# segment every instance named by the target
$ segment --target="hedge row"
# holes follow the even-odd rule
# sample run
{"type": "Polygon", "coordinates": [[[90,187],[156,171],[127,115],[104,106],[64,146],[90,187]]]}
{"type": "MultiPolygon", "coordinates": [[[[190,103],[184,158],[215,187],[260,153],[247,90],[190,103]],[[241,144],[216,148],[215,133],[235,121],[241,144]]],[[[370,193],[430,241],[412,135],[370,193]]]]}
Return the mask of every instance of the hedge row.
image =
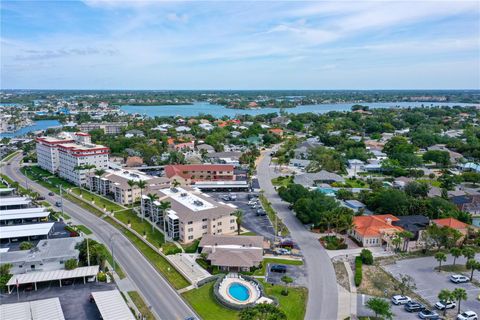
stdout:
{"type": "Polygon", "coordinates": [[[361,285],[362,279],[362,260],[360,256],[357,256],[355,259],[355,271],[354,280],[355,284],[357,287],[361,285]]]}

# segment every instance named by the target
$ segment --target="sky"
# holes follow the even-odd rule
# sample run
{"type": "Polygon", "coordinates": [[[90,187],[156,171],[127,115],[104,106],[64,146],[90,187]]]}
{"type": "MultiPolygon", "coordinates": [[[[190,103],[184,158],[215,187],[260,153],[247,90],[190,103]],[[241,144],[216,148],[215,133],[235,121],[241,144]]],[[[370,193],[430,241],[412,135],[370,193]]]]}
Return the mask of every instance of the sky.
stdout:
{"type": "Polygon", "coordinates": [[[8,1],[0,0],[0,40],[1,58],[0,88],[5,89],[263,89],[480,89],[480,1],[391,1],[387,0],[355,1],[157,1],[92,0],[78,1],[8,1]]]}

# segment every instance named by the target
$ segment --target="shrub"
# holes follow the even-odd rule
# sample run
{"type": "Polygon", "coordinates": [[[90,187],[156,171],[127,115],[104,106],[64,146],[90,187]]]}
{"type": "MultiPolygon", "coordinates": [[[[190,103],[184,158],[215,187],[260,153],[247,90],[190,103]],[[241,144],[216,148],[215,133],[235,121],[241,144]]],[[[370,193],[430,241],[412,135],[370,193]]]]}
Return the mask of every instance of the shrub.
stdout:
{"type": "Polygon", "coordinates": [[[65,269],[68,270],[72,270],[76,268],[77,268],[78,264],[77,260],[75,259],[70,259],[66,261],[65,262],[65,269]]]}
{"type": "Polygon", "coordinates": [[[97,277],[98,281],[102,282],[106,282],[106,273],[102,272],[99,272],[97,275],[97,277]]]}
{"type": "Polygon", "coordinates": [[[289,292],[287,289],[282,289],[281,291],[281,295],[286,296],[288,296],[289,292]]]}
{"type": "Polygon", "coordinates": [[[20,243],[19,248],[21,250],[29,250],[33,247],[33,243],[26,241],[20,243]]]}
{"type": "Polygon", "coordinates": [[[354,280],[355,284],[357,287],[361,285],[362,279],[362,260],[360,256],[357,256],[355,259],[355,271],[354,280]]]}
{"type": "Polygon", "coordinates": [[[348,246],[345,242],[343,238],[339,238],[335,236],[326,236],[321,238],[321,241],[324,246],[327,250],[335,250],[346,249],[348,246]]]}
{"type": "Polygon", "coordinates": [[[362,263],[368,265],[372,265],[374,260],[373,257],[373,255],[371,251],[367,249],[363,249],[361,252],[360,256],[362,263]]]}
{"type": "Polygon", "coordinates": [[[171,255],[179,253],[183,252],[182,251],[180,248],[176,247],[168,247],[164,252],[165,255],[171,255]]]}

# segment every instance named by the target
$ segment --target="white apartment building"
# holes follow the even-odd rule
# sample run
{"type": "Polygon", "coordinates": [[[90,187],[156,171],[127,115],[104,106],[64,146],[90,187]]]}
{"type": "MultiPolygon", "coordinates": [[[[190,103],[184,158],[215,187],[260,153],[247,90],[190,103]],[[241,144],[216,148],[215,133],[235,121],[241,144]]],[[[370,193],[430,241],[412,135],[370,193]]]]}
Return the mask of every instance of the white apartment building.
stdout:
{"type": "Polygon", "coordinates": [[[73,143],[65,143],[60,145],[58,149],[59,153],[59,176],[77,185],[85,185],[88,183],[87,176],[88,173],[96,169],[108,169],[108,164],[109,148],[101,145],[73,143]],[[90,166],[90,165],[94,166],[94,169],[86,169],[78,170],[79,167],[86,166],[90,166]]]}
{"type": "Polygon", "coordinates": [[[104,169],[108,168],[108,160],[109,148],[101,145],[96,145],[91,143],[90,135],[86,133],[78,132],[73,134],[63,133],[63,137],[40,137],[36,139],[37,143],[36,147],[38,164],[42,168],[52,173],[58,173],[60,177],[72,182],[77,185],[84,185],[88,182],[86,174],[94,169],[88,169],[78,170],[80,166],[93,165],[97,169],[104,169]]]}
{"type": "MultiPolygon", "coordinates": [[[[151,185],[168,187],[170,183],[169,179],[165,177],[159,177],[148,175],[140,171],[136,170],[112,169],[107,169],[103,175],[99,176],[92,172],[88,177],[91,190],[101,195],[113,198],[115,202],[123,204],[130,204],[140,199],[141,193],[140,188],[136,185],[131,186],[128,182],[133,181],[137,183],[144,180],[147,184],[147,188],[151,185]]],[[[145,189],[142,193],[146,194],[145,189]]]]}
{"type": "Polygon", "coordinates": [[[238,208],[234,205],[216,201],[207,195],[195,189],[189,187],[167,188],[164,187],[159,189],[149,188],[148,192],[156,194],[159,198],[153,201],[148,196],[144,195],[142,199],[142,206],[145,216],[149,218],[156,223],[159,228],[163,229],[163,220],[165,216],[166,232],[171,239],[178,240],[183,243],[188,243],[200,238],[206,234],[215,235],[233,234],[237,231],[236,218],[233,214],[238,208]],[[164,213],[161,208],[161,202],[170,202],[170,208],[164,213]]]}

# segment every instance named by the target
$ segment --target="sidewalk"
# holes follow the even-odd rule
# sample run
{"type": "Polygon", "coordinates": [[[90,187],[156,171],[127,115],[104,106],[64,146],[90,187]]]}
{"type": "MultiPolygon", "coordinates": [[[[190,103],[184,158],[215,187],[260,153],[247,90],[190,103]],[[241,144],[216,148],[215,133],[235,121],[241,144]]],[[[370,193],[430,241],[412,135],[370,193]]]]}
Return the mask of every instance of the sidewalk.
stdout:
{"type": "Polygon", "coordinates": [[[187,278],[189,282],[195,285],[201,280],[207,278],[211,276],[211,274],[200,266],[195,260],[197,255],[195,254],[191,254],[179,253],[174,255],[166,255],[166,257],[171,264],[183,275],[187,278]]]}

